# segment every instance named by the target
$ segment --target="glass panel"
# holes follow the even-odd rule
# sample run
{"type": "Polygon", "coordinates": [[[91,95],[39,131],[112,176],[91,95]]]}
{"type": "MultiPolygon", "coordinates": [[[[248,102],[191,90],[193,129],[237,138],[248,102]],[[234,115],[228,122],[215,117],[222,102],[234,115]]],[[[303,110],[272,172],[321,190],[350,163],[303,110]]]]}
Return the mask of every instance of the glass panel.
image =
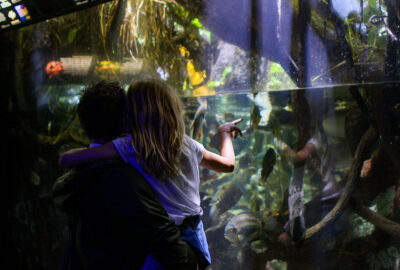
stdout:
{"type": "MultiPolygon", "coordinates": [[[[78,119],[77,108],[81,92],[88,85],[102,80],[117,81],[127,90],[132,82],[145,77],[158,78],[171,85],[183,102],[186,134],[198,141],[209,151],[220,153],[217,125],[240,118],[243,136],[233,141],[236,158],[235,169],[232,173],[221,173],[199,167],[202,217],[212,260],[211,269],[399,269],[400,197],[398,185],[400,162],[400,121],[399,68],[400,9],[398,1],[386,0],[256,0],[250,1],[226,0],[120,0],[107,3],[4,33],[0,37],[1,77],[4,84],[1,107],[6,119],[3,164],[8,215],[7,226],[13,232],[5,237],[13,244],[8,251],[17,269],[55,269],[60,264],[68,242],[68,220],[66,215],[53,204],[51,194],[54,181],[68,171],[58,166],[59,155],[68,150],[88,146],[89,140],[78,119]]],[[[14,19],[30,21],[24,1],[0,1],[0,25],[14,19]]]]}

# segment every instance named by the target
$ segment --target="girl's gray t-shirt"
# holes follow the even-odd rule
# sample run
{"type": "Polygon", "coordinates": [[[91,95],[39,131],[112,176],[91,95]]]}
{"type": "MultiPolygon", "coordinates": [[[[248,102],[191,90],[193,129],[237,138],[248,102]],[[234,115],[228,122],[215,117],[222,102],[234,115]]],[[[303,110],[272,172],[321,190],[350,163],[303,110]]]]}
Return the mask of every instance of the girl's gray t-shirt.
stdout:
{"type": "Polygon", "coordinates": [[[131,136],[121,137],[113,140],[113,144],[119,153],[122,159],[127,163],[131,165],[142,174],[151,186],[157,195],[171,219],[179,226],[187,216],[202,215],[203,212],[200,203],[199,185],[200,183],[199,166],[204,154],[204,146],[186,135],[184,139],[185,145],[181,154],[181,169],[176,177],[168,178],[159,181],[155,176],[151,174],[152,168],[143,168],[137,161],[133,147],[131,143],[131,136]]]}

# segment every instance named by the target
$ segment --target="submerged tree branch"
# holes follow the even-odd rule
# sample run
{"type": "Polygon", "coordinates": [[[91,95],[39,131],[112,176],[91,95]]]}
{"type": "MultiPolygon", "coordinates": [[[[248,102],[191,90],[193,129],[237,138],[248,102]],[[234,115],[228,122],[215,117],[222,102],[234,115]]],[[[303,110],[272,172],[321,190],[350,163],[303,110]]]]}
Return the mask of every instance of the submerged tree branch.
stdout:
{"type": "Polygon", "coordinates": [[[354,191],[356,185],[359,178],[361,168],[369,149],[369,146],[376,140],[377,136],[375,129],[371,126],[364,134],[357,148],[353,162],[349,173],[347,179],[347,181],[342,194],[335,206],[320,222],[308,229],[305,233],[305,240],[308,240],[316,234],[322,229],[329,225],[333,222],[340,216],[347,205],[354,191]]]}
{"type": "Polygon", "coordinates": [[[368,206],[376,197],[379,193],[383,192],[392,186],[397,184],[400,173],[395,167],[388,153],[384,149],[381,145],[374,153],[370,159],[366,162],[364,162],[360,182],[357,188],[356,192],[353,197],[357,202],[357,203],[368,206]]]}
{"type": "Polygon", "coordinates": [[[369,209],[368,207],[360,205],[352,205],[353,210],[359,215],[374,225],[381,230],[388,233],[393,236],[400,239],[400,225],[397,223],[384,217],[381,215],[369,209]]]}

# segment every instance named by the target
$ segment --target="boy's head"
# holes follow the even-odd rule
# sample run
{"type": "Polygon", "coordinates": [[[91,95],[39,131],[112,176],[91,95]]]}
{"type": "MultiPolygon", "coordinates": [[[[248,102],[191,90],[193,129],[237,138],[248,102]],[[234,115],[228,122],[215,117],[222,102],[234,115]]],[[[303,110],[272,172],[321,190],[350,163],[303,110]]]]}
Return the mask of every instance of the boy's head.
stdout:
{"type": "Polygon", "coordinates": [[[117,82],[110,82],[100,81],[98,84],[88,86],[81,94],[81,97],[78,106],[78,114],[81,124],[89,139],[94,140],[103,140],[108,141],[113,139],[125,132],[125,123],[124,119],[125,115],[125,99],[126,95],[125,92],[117,82]]]}

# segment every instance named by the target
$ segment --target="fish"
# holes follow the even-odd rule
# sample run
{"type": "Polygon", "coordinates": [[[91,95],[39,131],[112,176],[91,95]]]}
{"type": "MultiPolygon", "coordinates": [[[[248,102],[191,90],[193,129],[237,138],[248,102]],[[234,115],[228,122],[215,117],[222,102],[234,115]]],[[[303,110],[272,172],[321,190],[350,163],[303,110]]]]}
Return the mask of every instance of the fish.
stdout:
{"type": "Polygon", "coordinates": [[[250,115],[251,127],[254,127],[252,128],[257,129],[259,124],[261,120],[261,114],[258,106],[257,105],[253,105],[252,110],[250,115]]]}
{"type": "Polygon", "coordinates": [[[260,217],[253,213],[247,212],[243,212],[231,218],[225,227],[224,234],[225,239],[233,243],[242,243],[251,242],[257,239],[262,233],[263,227],[263,223],[260,217]]]}
{"type": "Polygon", "coordinates": [[[272,149],[274,148],[269,148],[265,154],[263,158],[262,165],[261,177],[261,181],[262,183],[266,183],[266,181],[273,169],[276,161],[276,155],[274,150],[272,149]]]}
{"type": "Polygon", "coordinates": [[[222,214],[231,208],[238,202],[242,195],[242,193],[239,187],[235,184],[231,182],[222,185],[218,191],[215,195],[214,203],[211,208],[210,215],[213,216],[218,216],[222,214]]]}
{"type": "Polygon", "coordinates": [[[195,114],[192,122],[190,126],[191,133],[191,137],[194,139],[199,139],[200,137],[201,139],[203,126],[205,122],[205,118],[207,107],[207,100],[204,98],[198,98],[197,100],[200,104],[195,114]]]}
{"type": "Polygon", "coordinates": [[[268,239],[269,241],[276,242],[279,236],[283,230],[283,225],[278,221],[278,217],[272,214],[268,211],[260,211],[258,212],[242,212],[236,215],[229,220],[225,227],[224,234],[225,239],[233,243],[240,243],[242,244],[252,242],[256,240],[263,239],[268,239]]]}

